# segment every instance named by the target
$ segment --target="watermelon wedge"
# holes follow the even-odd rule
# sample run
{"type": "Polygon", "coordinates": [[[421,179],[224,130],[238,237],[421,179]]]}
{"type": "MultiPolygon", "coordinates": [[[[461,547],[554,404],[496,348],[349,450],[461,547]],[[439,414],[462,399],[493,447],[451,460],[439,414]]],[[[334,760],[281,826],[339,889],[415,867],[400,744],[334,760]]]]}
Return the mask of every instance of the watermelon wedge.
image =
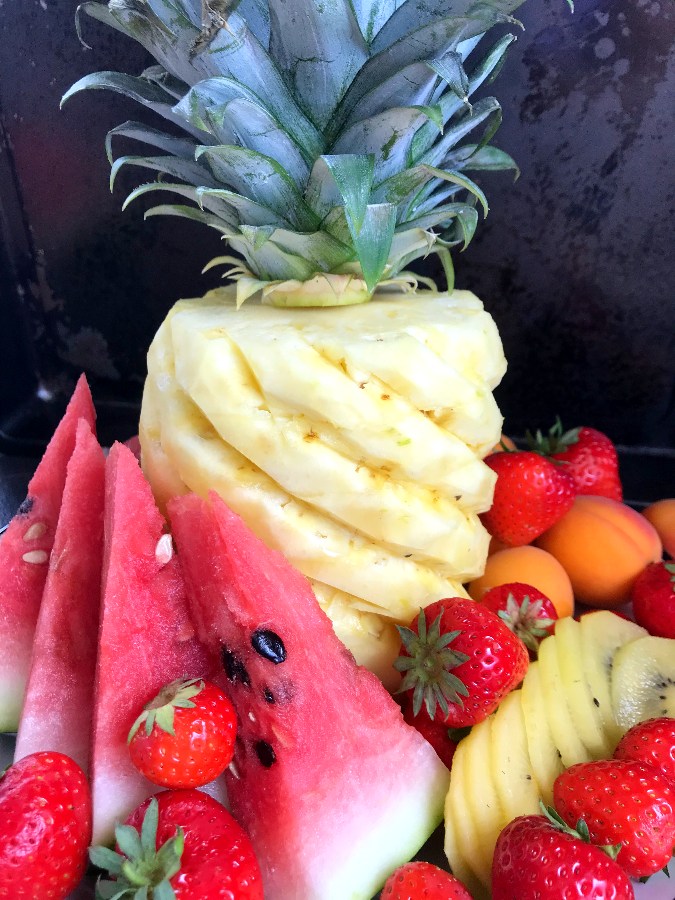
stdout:
{"type": "Polygon", "coordinates": [[[66,467],[75,446],[77,422],[82,417],[94,431],[96,417],[89,388],[83,374],[79,380],[65,412],[28,486],[27,496],[0,541],[0,732],[14,732],[18,725],[30,666],[33,638],[48,570],[48,563],[54,540],[66,477],[66,467]]]}
{"type": "Polygon", "coordinates": [[[316,601],[308,581],[277,552],[264,545],[214,493],[207,502],[192,493],[169,501],[169,516],[184,570],[193,617],[200,638],[221,657],[231,697],[237,708],[241,738],[226,780],[231,810],[250,835],[261,866],[266,900],[370,900],[396,866],[412,857],[440,822],[450,774],[427,742],[404,722],[398,707],[375,676],[355,664],[316,601]]]}
{"type": "Polygon", "coordinates": [[[16,743],[15,761],[37,751],[60,751],[73,759],[87,772],[91,738],[94,679],[100,604],[100,586],[103,542],[104,455],[87,422],[80,418],[77,428],[75,448],[68,463],[66,481],[34,641],[30,674],[16,743]]]}
{"type": "Polygon", "coordinates": [[[101,615],[95,689],[91,776],[93,800],[93,842],[104,844],[113,841],[115,822],[124,820],[138,804],[158,789],[141,776],[131,763],[127,745],[128,732],[141,709],[167,683],[178,678],[193,678],[208,675],[213,667],[212,659],[197,638],[188,614],[184,583],[177,555],[171,555],[171,540],[165,534],[165,523],[156,506],[148,484],[132,451],[118,442],[112,447],[106,463],[104,550],[101,615]]]}

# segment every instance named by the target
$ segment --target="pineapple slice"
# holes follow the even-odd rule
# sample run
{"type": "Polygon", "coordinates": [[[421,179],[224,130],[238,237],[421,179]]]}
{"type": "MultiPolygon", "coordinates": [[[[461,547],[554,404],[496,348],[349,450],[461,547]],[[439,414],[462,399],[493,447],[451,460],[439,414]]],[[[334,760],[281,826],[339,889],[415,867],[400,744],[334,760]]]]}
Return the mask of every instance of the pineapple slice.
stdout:
{"type": "Polygon", "coordinates": [[[581,625],[570,617],[564,617],[556,623],[555,640],[563,690],[567,698],[571,716],[580,737],[594,759],[610,758],[613,748],[606,733],[596,704],[593,700],[588,680],[583,671],[582,654],[581,625]]]}

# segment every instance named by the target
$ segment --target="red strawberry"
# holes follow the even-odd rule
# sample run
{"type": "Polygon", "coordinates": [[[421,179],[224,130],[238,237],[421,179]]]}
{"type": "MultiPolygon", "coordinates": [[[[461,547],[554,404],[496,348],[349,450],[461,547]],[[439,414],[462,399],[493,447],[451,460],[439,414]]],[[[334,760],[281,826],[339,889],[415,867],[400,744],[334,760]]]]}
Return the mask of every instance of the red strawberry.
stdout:
{"type": "Polygon", "coordinates": [[[659,770],[641,761],[614,759],[582,763],[573,766],[558,776],[554,784],[554,801],[556,809],[564,821],[572,827],[582,818],[586,824],[592,842],[601,845],[622,845],[616,859],[631,878],[647,877],[665,867],[672,855],[675,844],[675,789],[659,770]]]}
{"type": "Polygon", "coordinates": [[[198,787],[206,784],[222,773],[232,760],[236,735],[236,713],[232,704],[222,691],[214,684],[197,679],[186,681],[175,681],[163,688],[159,695],[147,705],[135,722],[129,734],[129,749],[132,763],[152,783],[165,787],[178,788],[198,787]]]}
{"type": "Polygon", "coordinates": [[[647,566],[635,581],[631,590],[631,598],[636,622],[646,629],[653,635],[668,638],[675,638],[675,562],[656,562],[647,566]]]}
{"type": "Polygon", "coordinates": [[[622,501],[623,493],[619,473],[618,456],[615,446],[607,435],[595,429],[584,426],[564,432],[559,417],[545,438],[539,430],[534,437],[528,432],[527,437],[530,448],[551,458],[565,463],[566,470],[573,480],[578,494],[589,494],[622,501]]]}
{"type": "Polygon", "coordinates": [[[408,627],[397,627],[402,639],[401,654],[393,666],[405,674],[398,692],[410,694],[413,715],[417,717],[424,703],[428,716],[454,728],[472,725],[485,719],[498,705],[502,698],[522,681],[529,663],[528,653],[524,645],[494,613],[474,601],[461,598],[448,598],[431,603],[408,627]]]}
{"type": "Polygon", "coordinates": [[[496,613],[504,622],[523,642],[530,652],[531,657],[536,657],[539,645],[544,638],[553,633],[558,615],[552,601],[534,586],[516,582],[497,586],[487,590],[480,599],[481,604],[496,613]]]}
{"type": "Polygon", "coordinates": [[[116,828],[117,852],[104,847],[91,848],[90,857],[94,865],[109,871],[114,881],[99,881],[100,896],[137,898],[171,897],[177,900],[263,900],[262,877],[248,836],[225,808],[211,797],[197,790],[162,791],[145,801],[130,815],[125,824],[116,828]]]}
{"type": "Polygon", "coordinates": [[[55,752],[38,752],[23,758],[7,769],[0,782],[0,897],[42,900],[64,900],[79,883],[87,867],[87,850],[91,837],[91,798],[87,779],[78,765],[66,755],[55,752]]]}
{"type": "Polygon", "coordinates": [[[663,717],[644,721],[632,727],[619,742],[614,752],[614,758],[638,760],[652,765],[660,770],[675,787],[675,718],[663,717]]]}
{"type": "Polygon", "coordinates": [[[471,900],[471,896],[462,883],[452,875],[430,863],[421,861],[407,863],[395,871],[387,880],[380,896],[382,900],[471,900]]]}
{"type": "Polygon", "coordinates": [[[449,726],[430,718],[424,705],[420,710],[418,715],[414,715],[412,708],[412,700],[408,694],[403,704],[403,713],[405,721],[410,725],[416,728],[431,745],[445,766],[450,770],[457,743],[451,738],[449,726]]]}
{"type": "Polygon", "coordinates": [[[492,453],[484,461],[496,472],[497,476],[492,506],[481,518],[488,532],[502,542],[511,546],[518,546],[530,543],[555,524],[572,506],[575,494],[573,481],[562,465],[557,465],[537,453],[528,451],[492,453]]]}
{"type": "Polygon", "coordinates": [[[593,900],[634,900],[634,892],[626,873],[603,850],[584,841],[573,832],[562,830],[543,816],[530,815],[516,818],[499,834],[493,858],[492,871],[492,900],[593,900]]]}

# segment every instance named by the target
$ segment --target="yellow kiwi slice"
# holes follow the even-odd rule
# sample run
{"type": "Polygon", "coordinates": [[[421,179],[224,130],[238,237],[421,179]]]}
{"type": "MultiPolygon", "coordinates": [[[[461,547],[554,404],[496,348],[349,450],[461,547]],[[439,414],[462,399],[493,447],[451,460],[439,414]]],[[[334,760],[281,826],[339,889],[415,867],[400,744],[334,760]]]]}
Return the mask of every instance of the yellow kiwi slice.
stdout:
{"type": "Polygon", "coordinates": [[[480,837],[475,827],[467,802],[465,764],[467,760],[466,744],[468,737],[459,743],[452,761],[450,785],[445,803],[445,836],[444,849],[452,872],[467,888],[474,898],[481,898],[487,896],[484,878],[480,878],[478,873],[484,866],[480,846],[480,837]]]}
{"type": "Polygon", "coordinates": [[[490,718],[491,728],[491,764],[492,776],[500,804],[504,814],[499,820],[499,827],[495,840],[501,828],[517,816],[539,813],[540,794],[530,758],[522,701],[521,691],[512,691],[501,703],[495,714],[490,718]]]}
{"type": "Polygon", "coordinates": [[[580,738],[594,759],[608,758],[612,755],[613,748],[603,726],[603,721],[593,698],[588,681],[583,671],[581,629],[581,625],[569,616],[557,621],[555,631],[555,642],[563,689],[566,696],[571,716],[580,738]]]}
{"type": "Polygon", "coordinates": [[[556,637],[554,635],[546,638],[540,645],[538,659],[543,693],[546,705],[546,713],[555,745],[559,750],[564,765],[568,767],[577,763],[591,760],[591,755],[579,736],[564,692],[558,659],[556,637]]]}
{"type": "Polygon", "coordinates": [[[615,654],[611,680],[611,697],[615,718],[623,733],[639,722],[656,717],[675,717],[675,639],[648,636],[634,641],[620,648],[615,654]]]}
{"type": "Polygon", "coordinates": [[[553,784],[556,778],[564,769],[559,750],[554,742],[547,714],[547,706],[543,691],[538,661],[530,664],[520,691],[522,708],[530,760],[539,791],[545,803],[549,804],[553,803],[553,784]]]}

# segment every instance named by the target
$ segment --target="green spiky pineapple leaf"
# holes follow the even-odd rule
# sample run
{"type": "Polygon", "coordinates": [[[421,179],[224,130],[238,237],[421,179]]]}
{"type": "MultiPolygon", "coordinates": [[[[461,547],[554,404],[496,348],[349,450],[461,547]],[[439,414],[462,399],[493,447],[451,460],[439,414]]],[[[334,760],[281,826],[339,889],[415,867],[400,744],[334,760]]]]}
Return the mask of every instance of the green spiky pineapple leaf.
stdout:
{"type": "Polygon", "coordinates": [[[128,97],[187,132],[185,138],[133,120],[112,129],[106,139],[112,186],[120,169],[132,165],[155,171],[155,180],[132,191],[124,205],[163,190],[193,204],[165,203],[150,209],[147,215],[174,214],[217,228],[246,263],[235,275],[247,279],[241,294],[266,281],[311,281],[321,272],[363,279],[365,300],[381,280],[394,278],[418,258],[437,252],[450,286],[454,277],[450,248],[467,246],[475,232],[479,217],[476,205],[488,213],[484,189],[467,174],[518,169],[511,156],[490,144],[501,122],[500,104],[493,96],[474,101],[472,95],[498,73],[514,35],[505,34],[482,50],[485,34],[498,25],[511,24],[520,0],[326,0],[111,0],[107,3],[85,0],[78,11],[77,28],[81,35],[81,13],[136,40],[157,60],[139,76],[107,71],[84,77],[65,94],[64,101],[83,90],[109,89],[128,97]],[[113,142],[121,139],[152,147],[157,154],[112,157],[113,142]]]}

